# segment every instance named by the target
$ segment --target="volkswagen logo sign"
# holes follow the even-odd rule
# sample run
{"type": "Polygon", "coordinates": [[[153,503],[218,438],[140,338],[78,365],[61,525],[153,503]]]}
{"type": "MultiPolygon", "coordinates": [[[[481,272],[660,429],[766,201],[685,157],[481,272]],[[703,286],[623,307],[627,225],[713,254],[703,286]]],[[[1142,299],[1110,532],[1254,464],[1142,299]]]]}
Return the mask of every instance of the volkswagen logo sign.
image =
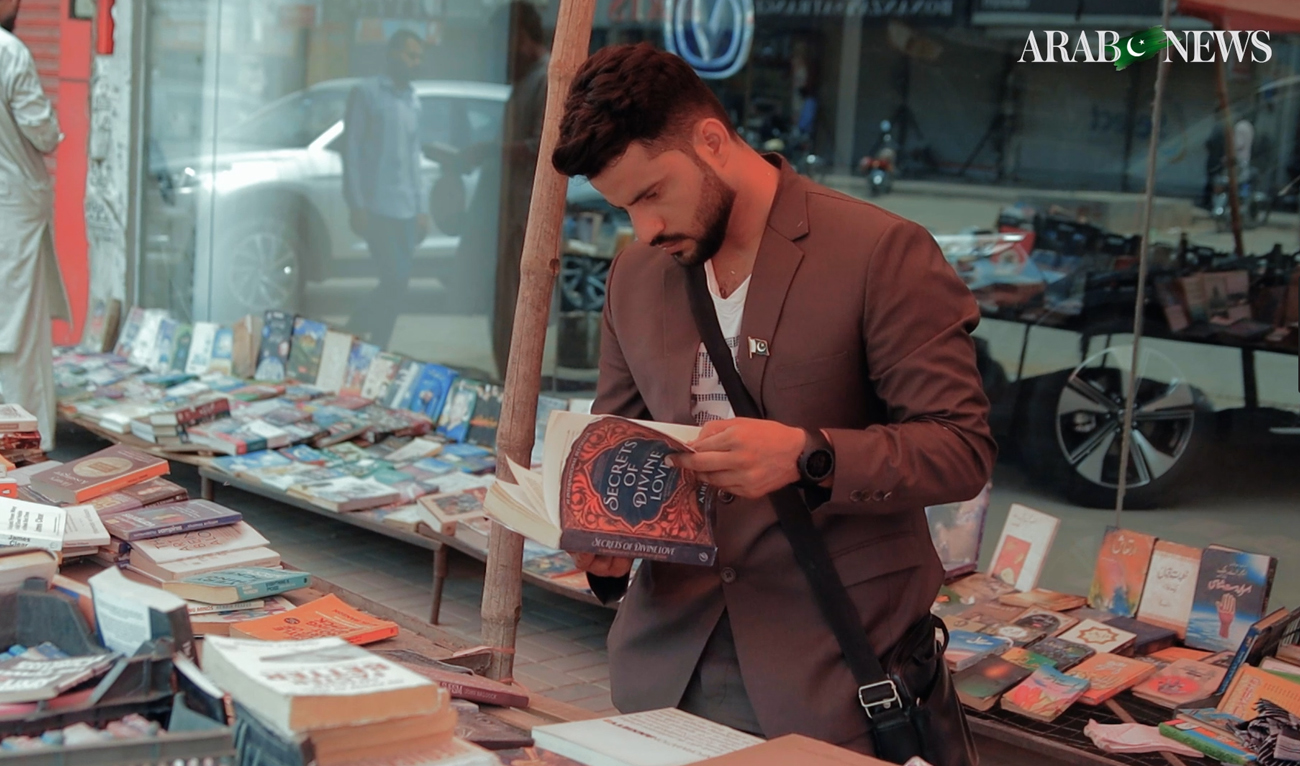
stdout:
{"type": "Polygon", "coordinates": [[[747,63],[753,39],[755,10],[753,0],[667,0],[664,27],[665,48],[685,60],[703,79],[725,79],[737,73],[747,63]]]}

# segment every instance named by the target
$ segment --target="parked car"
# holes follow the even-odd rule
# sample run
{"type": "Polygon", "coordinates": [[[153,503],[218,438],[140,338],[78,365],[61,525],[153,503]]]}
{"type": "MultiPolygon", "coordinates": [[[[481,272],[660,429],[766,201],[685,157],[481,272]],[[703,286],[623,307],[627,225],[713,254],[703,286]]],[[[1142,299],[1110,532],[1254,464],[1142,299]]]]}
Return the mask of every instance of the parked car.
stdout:
{"type": "MultiPolygon", "coordinates": [[[[193,242],[168,242],[173,252],[194,248],[193,315],[221,322],[273,308],[299,310],[306,283],[338,278],[373,276],[377,271],[364,242],[351,231],[342,188],[341,143],[347,99],[358,79],[335,79],[281,97],[217,137],[213,153],[204,157],[178,160],[158,157],[150,173],[171,198],[167,214],[191,221],[193,242]]],[[[509,86],[479,82],[417,81],[412,84],[422,105],[421,144],[439,143],[457,148],[499,139],[509,86]]],[[[455,264],[459,238],[433,226],[416,253],[412,277],[435,277],[450,286],[465,269],[491,270],[489,254],[477,263],[455,264]]],[[[588,183],[571,182],[567,198],[577,207],[598,207],[603,201],[588,183]]],[[[438,163],[421,158],[424,182],[430,189],[442,172],[438,163]]],[[[481,171],[465,175],[466,199],[472,198],[481,171]]],[[[491,295],[479,298],[486,308],[491,295]]]]}

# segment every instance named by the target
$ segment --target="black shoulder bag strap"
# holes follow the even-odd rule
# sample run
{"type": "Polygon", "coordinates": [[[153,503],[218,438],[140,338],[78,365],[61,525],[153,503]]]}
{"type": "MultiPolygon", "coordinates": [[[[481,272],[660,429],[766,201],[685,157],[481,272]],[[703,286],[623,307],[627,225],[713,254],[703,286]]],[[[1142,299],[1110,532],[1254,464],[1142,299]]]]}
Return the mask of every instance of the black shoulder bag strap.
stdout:
{"type": "MultiPolygon", "coordinates": [[[[804,498],[794,486],[786,486],[770,494],[778,521],[793,550],[794,556],[809,582],[821,612],[835,635],[847,663],[858,685],[858,700],[870,722],[877,756],[899,763],[921,753],[921,746],[894,681],[890,679],[870,645],[858,611],[836,570],[825,542],[813,523],[811,512],[804,498]]],[[[702,266],[686,267],[691,310],[709,356],[737,416],[762,419],[763,415],[741,379],[721,330],[702,266]]]]}

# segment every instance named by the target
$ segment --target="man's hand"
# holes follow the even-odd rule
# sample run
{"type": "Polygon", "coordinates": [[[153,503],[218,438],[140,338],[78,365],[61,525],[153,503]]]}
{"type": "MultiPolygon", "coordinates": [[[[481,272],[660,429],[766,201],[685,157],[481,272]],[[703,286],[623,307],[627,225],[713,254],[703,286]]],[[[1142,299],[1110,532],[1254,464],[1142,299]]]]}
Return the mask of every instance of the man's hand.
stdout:
{"type": "Polygon", "coordinates": [[[616,557],[587,553],[574,553],[572,556],[578,569],[599,577],[621,577],[630,574],[633,562],[631,558],[616,557]]]}
{"type": "Polygon", "coordinates": [[[699,437],[690,445],[696,452],[675,454],[671,458],[674,465],[696,472],[700,479],[718,489],[743,498],[759,498],[799,480],[798,461],[805,444],[805,433],[800,429],[767,420],[737,418],[710,422],[704,424],[699,437]]]}
{"type": "Polygon", "coordinates": [[[367,212],[361,208],[351,208],[349,220],[351,230],[360,238],[365,239],[367,235],[368,217],[367,212]]]}

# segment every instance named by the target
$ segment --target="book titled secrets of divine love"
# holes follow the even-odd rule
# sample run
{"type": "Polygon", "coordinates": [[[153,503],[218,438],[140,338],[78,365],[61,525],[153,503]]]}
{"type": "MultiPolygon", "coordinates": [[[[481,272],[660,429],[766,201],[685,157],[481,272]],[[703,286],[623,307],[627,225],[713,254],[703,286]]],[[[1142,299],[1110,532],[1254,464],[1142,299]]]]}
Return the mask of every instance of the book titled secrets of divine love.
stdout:
{"type": "Polygon", "coordinates": [[[667,460],[672,454],[691,451],[685,444],[697,437],[699,428],[561,411],[552,412],[547,426],[541,471],[531,471],[510,462],[513,481],[496,480],[489,489],[483,506],[491,518],[540,543],[572,552],[583,552],[709,566],[717,555],[708,514],[711,494],[692,472],[673,465],[667,460]]]}

